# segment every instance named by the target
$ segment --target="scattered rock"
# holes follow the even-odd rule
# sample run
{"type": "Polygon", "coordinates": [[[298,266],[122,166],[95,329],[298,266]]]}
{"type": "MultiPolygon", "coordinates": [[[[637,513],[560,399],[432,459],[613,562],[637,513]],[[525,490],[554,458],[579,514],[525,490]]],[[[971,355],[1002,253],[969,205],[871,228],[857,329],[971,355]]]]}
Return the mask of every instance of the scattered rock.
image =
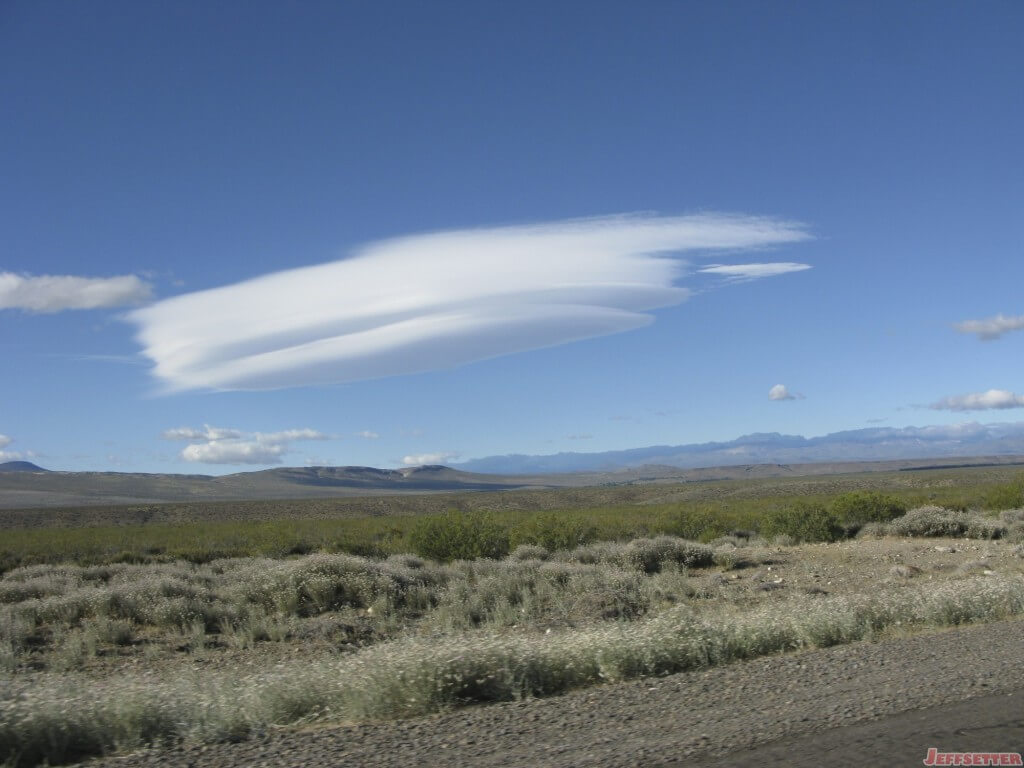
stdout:
{"type": "Polygon", "coordinates": [[[919,575],[923,572],[922,569],[916,566],[903,564],[897,564],[890,569],[890,575],[901,578],[912,578],[919,575]]]}
{"type": "Polygon", "coordinates": [[[961,564],[958,568],[958,572],[963,573],[992,572],[992,568],[989,563],[982,561],[969,561],[961,564]]]}

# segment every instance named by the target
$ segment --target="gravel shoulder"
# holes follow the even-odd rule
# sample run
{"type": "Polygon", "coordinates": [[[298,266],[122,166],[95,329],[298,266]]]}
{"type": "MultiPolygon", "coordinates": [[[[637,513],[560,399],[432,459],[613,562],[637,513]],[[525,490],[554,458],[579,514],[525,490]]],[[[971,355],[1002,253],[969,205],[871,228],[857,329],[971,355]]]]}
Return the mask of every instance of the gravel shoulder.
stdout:
{"type": "Polygon", "coordinates": [[[1015,620],[770,657],[667,677],[597,687],[547,699],[466,708],[436,716],[399,721],[271,732],[245,742],[148,751],[87,762],[89,768],[292,766],[600,766],[607,768],[680,764],[715,766],[759,763],[766,765],[841,765],[904,764],[875,748],[898,747],[920,762],[929,747],[1020,751],[1024,692],[1024,621],[1015,620]],[[793,762],[800,755],[811,762],[793,762]]]}

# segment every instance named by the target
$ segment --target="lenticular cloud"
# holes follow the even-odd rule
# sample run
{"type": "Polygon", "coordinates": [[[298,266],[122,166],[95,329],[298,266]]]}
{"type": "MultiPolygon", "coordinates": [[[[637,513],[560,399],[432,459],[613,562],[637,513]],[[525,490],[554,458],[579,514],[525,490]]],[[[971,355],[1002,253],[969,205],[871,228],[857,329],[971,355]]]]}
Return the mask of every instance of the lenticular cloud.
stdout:
{"type": "Polygon", "coordinates": [[[704,215],[675,217],[624,216],[524,226],[442,232],[375,242],[340,261],[269,274],[249,281],[171,298],[130,313],[145,355],[155,363],[154,374],[171,391],[194,389],[265,389],[347,382],[447,368],[478,360],[634,329],[653,321],[647,311],[684,302],[690,291],[676,283],[687,271],[681,253],[752,249],[799,241],[809,237],[801,225],[764,217],[704,215]]]}

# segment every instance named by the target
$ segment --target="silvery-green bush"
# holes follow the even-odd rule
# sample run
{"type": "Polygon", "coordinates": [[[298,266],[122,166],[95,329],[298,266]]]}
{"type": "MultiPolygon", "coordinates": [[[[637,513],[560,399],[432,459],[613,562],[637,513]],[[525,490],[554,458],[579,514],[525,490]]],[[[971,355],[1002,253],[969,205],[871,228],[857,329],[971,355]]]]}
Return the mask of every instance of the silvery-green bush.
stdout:
{"type": "Polygon", "coordinates": [[[1000,538],[1007,533],[1007,528],[1000,521],[967,512],[951,510],[936,506],[925,506],[913,509],[888,524],[888,532],[895,535],[906,536],[939,537],[961,537],[991,539],[1000,538]]]}

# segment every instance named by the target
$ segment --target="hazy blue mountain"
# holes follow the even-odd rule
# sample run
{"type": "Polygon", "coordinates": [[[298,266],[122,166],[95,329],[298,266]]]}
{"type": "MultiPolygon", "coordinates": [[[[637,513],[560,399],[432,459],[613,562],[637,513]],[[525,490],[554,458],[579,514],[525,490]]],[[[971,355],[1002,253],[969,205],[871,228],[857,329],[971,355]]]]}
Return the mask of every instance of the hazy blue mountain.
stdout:
{"type": "Polygon", "coordinates": [[[513,454],[476,459],[452,465],[459,469],[472,472],[503,474],[523,474],[606,471],[650,465],[687,468],[775,463],[781,464],[933,458],[961,456],[991,456],[1024,454],[1024,422],[987,424],[971,423],[957,425],[901,428],[878,427],[843,431],[812,438],[776,433],[754,433],[725,442],[656,446],[592,453],[566,452],[548,455],[513,454]]]}

